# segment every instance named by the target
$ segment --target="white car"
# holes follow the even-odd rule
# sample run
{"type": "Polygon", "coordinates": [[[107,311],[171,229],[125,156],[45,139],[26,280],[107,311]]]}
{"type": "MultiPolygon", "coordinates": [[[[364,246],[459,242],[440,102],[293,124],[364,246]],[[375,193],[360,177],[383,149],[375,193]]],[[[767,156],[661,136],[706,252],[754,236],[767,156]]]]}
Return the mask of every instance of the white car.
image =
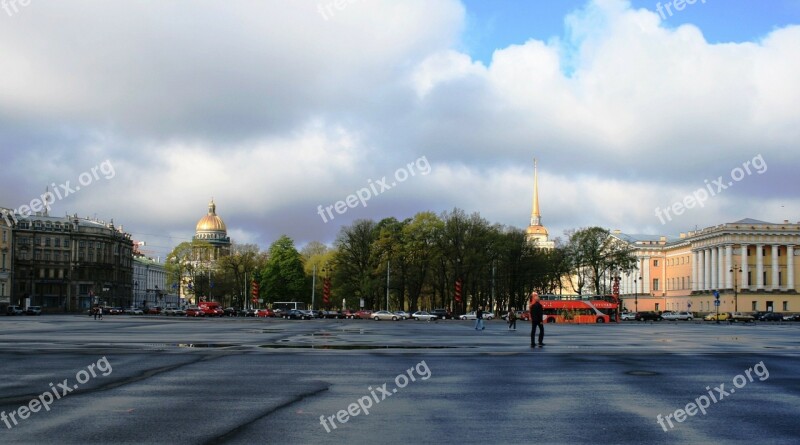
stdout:
{"type": "Polygon", "coordinates": [[[398,315],[388,311],[384,310],[374,312],[369,316],[376,321],[383,320],[390,320],[395,321],[399,319],[398,315]]]}
{"type": "MultiPolygon", "coordinates": [[[[474,320],[477,318],[475,310],[460,316],[459,318],[462,320],[474,320]]],[[[493,313],[489,312],[483,312],[482,317],[482,319],[487,320],[491,320],[496,317],[493,313]]]]}
{"type": "Polygon", "coordinates": [[[401,311],[394,311],[393,314],[397,315],[399,319],[404,320],[411,318],[411,314],[407,313],[409,312],[401,311]]]}
{"type": "Polygon", "coordinates": [[[665,312],[661,314],[663,320],[680,320],[691,321],[694,317],[692,312],[665,312]]]}
{"type": "Polygon", "coordinates": [[[415,320],[434,321],[438,319],[438,316],[429,313],[425,311],[418,311],[411,315],[415,320]]]}
{"type": "Polygon", "coordinates": [[[635,312],[625,312],[620,314],[620,319],[622,320],[626,320],[630,321],[635,320],[635,312]]]}
{"type": "Polygon", "coordinates": [[[127,314],[134,315],[144,315],[144,313],[142,309],[134,307],[130,307],[132,308],[125,309],[125,311],[123,311],[127,314]]]}

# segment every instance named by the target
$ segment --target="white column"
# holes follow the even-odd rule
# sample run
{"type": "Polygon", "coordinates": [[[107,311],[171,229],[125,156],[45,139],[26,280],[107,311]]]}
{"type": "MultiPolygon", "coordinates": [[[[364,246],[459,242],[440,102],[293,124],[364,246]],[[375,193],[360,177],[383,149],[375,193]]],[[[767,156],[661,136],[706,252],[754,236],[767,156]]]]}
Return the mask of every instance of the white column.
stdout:
{"type": "Polygon", "coordinates": [[[748,245],[742,243],[740,251],[740,260],[742,273],[740,278],[739,285],[740,289],[749,289],[749,286],[747,282],[747,278],[749,271],[749,266],[748,261],[749,259],[747,255],[748,245]]]}
{"type": "Polygon", "coordinates": [[[650,291],[650,257],[648,256],[643,257],[643,262],[644,266],[642,271],[643,283],[642,293],[645,295],[649,295],[650,291]]]}
{"type": "Polygon", "coordinates": [[[763,256],[762,252],[763,248],[763,244],[756,244],[756,273],[757,277],[756,282],[756,291],[764,290],[764,282],[763,278],[764,272],[763,256]]]}
{"type": "Polygon", "coordinates": [[[794,290],[794,245],[787,245],[787,281],[786,290],[794,290]]]}
{"type": "Polygon", "coordinates": [[[780,246],[774,243],[771,247],[771,257],[772,279],[771,290],[780,290],[779,279],[779,263],[778,250],[780,246]]]}
{"type": "Polygon", "coordinates": [[[699,251],[692,251],[692,283],[691,287],[692,291],[699,291],[698,279],[699,281],[699,251]]]}
{"type": "Polygon", "coordinates": [[[725,270],[724,268],[726,278],[725,283],[725,289],[733,289],[733,274],[736,273],[732,270],[733,264],[732,258],[733,246],[729,244],[725,246],[725,270]]]}
{"type": "Polygon", "coordinates": [[[711,277],[710,284],[712,290],[718,289],[719,279],[718,262],[717,255],[718,251],[716,247],[711,247],[711,277]]]}
{"type": "Polygon", "coordinates": [[[712,290],[711,281],[711,267],[710,269],[711,262],[711,258],[710,249],[704,249],[703,253],[704,261],[704,290],[712,290]]]}
{"type": "Polygon", "coordinates": [[[717,246],[717,280],[718,286],[717,284],[717,289],[721,289],[725,288],[725,270],[727,269],[724,264],[724,251],[723,246],[717,246]]]}

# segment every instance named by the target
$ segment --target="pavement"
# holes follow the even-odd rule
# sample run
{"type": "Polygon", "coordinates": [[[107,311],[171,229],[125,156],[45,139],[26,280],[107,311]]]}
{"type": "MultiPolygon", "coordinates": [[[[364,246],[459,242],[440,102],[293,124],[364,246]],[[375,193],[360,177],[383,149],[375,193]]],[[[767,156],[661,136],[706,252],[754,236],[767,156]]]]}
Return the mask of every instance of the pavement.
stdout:
{"type": "Polygon", "coordinates": [[[502,320],[488,321],[484,331],[475,331],[470,321],[400,322],[362,320],[194,319],[147,316],[107,316],[102,321],[76,315],[48,315],[37,317],[0,317],[0,444],[258,444],[533,443],[571,444],[750,443],[800,444],[797,422],[800,412],[800,323],[718,324],[705,322],[629,322],[600,325],[546,325],[545,347],[530,348],[530,324],[518,321],[518,331],[509,331],[502,320]]]}

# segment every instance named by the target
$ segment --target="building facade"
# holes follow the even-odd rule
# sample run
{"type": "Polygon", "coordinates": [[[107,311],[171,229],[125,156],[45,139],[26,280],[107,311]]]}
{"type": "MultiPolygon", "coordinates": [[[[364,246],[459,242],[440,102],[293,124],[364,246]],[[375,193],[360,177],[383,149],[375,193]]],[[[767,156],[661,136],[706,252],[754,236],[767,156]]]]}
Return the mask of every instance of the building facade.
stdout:
{"type": "Polygon", "coordinates": [[[689,311],[704,313],[716,312],[715,293],[719,294],[719,312],[735,312],[770,311],[788,313],[800,313],[800,297],[795,279],[800,271],[800,250],[794,248],[800,243],[800,223],[772,223],[751,219],[723,224],[684,234],[674,238],[630,235],[614,232],[613,236],[629,244],[638,259],[638,268],[633,272],[621,275],[620,292],[628,310],[689,311]]]}
{"type": "Polygon", "coordinates": [[[13,259],[14,281],[11,300],[14,304],[42,306],[44,312],[71,312],[87,310],[92,304],[119,306],[130,304],[132,297],[132,241],[130,236],[112,223],[76,217],[50,217],[46,213],[23,217],[15,214],[13,259]]]}
{"type": "Polygon", "coordinates": [[[133,261],[133,297],[132,306],[141,308],[144,307],[159,306],[163,307],[170,306],[179,306],[177,295],[168,294],[166,287],[166,270],[164,264],[156,260],[140,255],[135,255],[133,261]]]}
{"type": "MultiPolygon", "coordinates": [[[[13,276],[13,263],[12,259],[13,253],[13,221],[9,218],[0,218],[0,309],[4,309],[5,306],[17,303],[12,303],[11,297],[13,284],[12,280],[13,276]]],[[[4,216],[10,214],[11,210],[0,208],[0,213],[4,216]]]]}

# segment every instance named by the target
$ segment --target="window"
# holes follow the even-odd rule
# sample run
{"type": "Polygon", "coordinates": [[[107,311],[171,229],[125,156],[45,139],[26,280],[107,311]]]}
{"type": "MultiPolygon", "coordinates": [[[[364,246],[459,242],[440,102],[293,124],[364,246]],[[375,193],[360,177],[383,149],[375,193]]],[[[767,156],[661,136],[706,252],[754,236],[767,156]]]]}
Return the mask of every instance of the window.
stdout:
{"type": "Polygon", "coordinates": [[[782,276],[782,272],[780,270],[778,273],[778,281],[777,285],[779,285],[780,286],[783,282],[782,276]]]}
{"type": "Polygon", "coordinates": [[[653,262],[653,266],[656,267],[658,267],[658,260],[654,260],[653,262]]]}
{"type": "Polygon", "coordinates": [[[770,312],[774,311],[773,306],[774,308],[774,304],[773,301],[768,301],[766,302],[767,308],[765,309],[769,312],[770,312]]]}
{"type": "Polygon", "coordinates": [[[788,311],[788,301],[783,301],[782,308],[783,311],[788,311]]]}
{"type": "Polygon", "coordinates": [[[54,241],[54,247],[60,247],[61,242],[60,244],[61,239],[59,238],[55,238],[54,241]]]}
{"type": "Polygon", "coordinates": [[[50,247],[51,243],[51,239],[50,237],[46,237],[45,240],[45,245],[46,247],[50,247]]]}
{"type": "Polygon", "coordinates": [[[750,310],[755,311],[759,310],[757,308],[757,301],[752,301],[752,309],[750,310]]]}
{"type": "Polygon", "coordinates": [[[655,310],[657,313],[660,309],[660,303],[655,303],[655,310]]]}
{"type": "Polygon", "coordinates": [[[69,248],[70,246],[70,244],[69,239],[64,239],[63,247],[65,248],[69,248]]]}
{"type": "Polygon", "coordinates": [[[653,286],[652,286],[654,291],[658,291],[659,289],[659,279],[655,278],[657,279],[653,279],[653,286]]]}

